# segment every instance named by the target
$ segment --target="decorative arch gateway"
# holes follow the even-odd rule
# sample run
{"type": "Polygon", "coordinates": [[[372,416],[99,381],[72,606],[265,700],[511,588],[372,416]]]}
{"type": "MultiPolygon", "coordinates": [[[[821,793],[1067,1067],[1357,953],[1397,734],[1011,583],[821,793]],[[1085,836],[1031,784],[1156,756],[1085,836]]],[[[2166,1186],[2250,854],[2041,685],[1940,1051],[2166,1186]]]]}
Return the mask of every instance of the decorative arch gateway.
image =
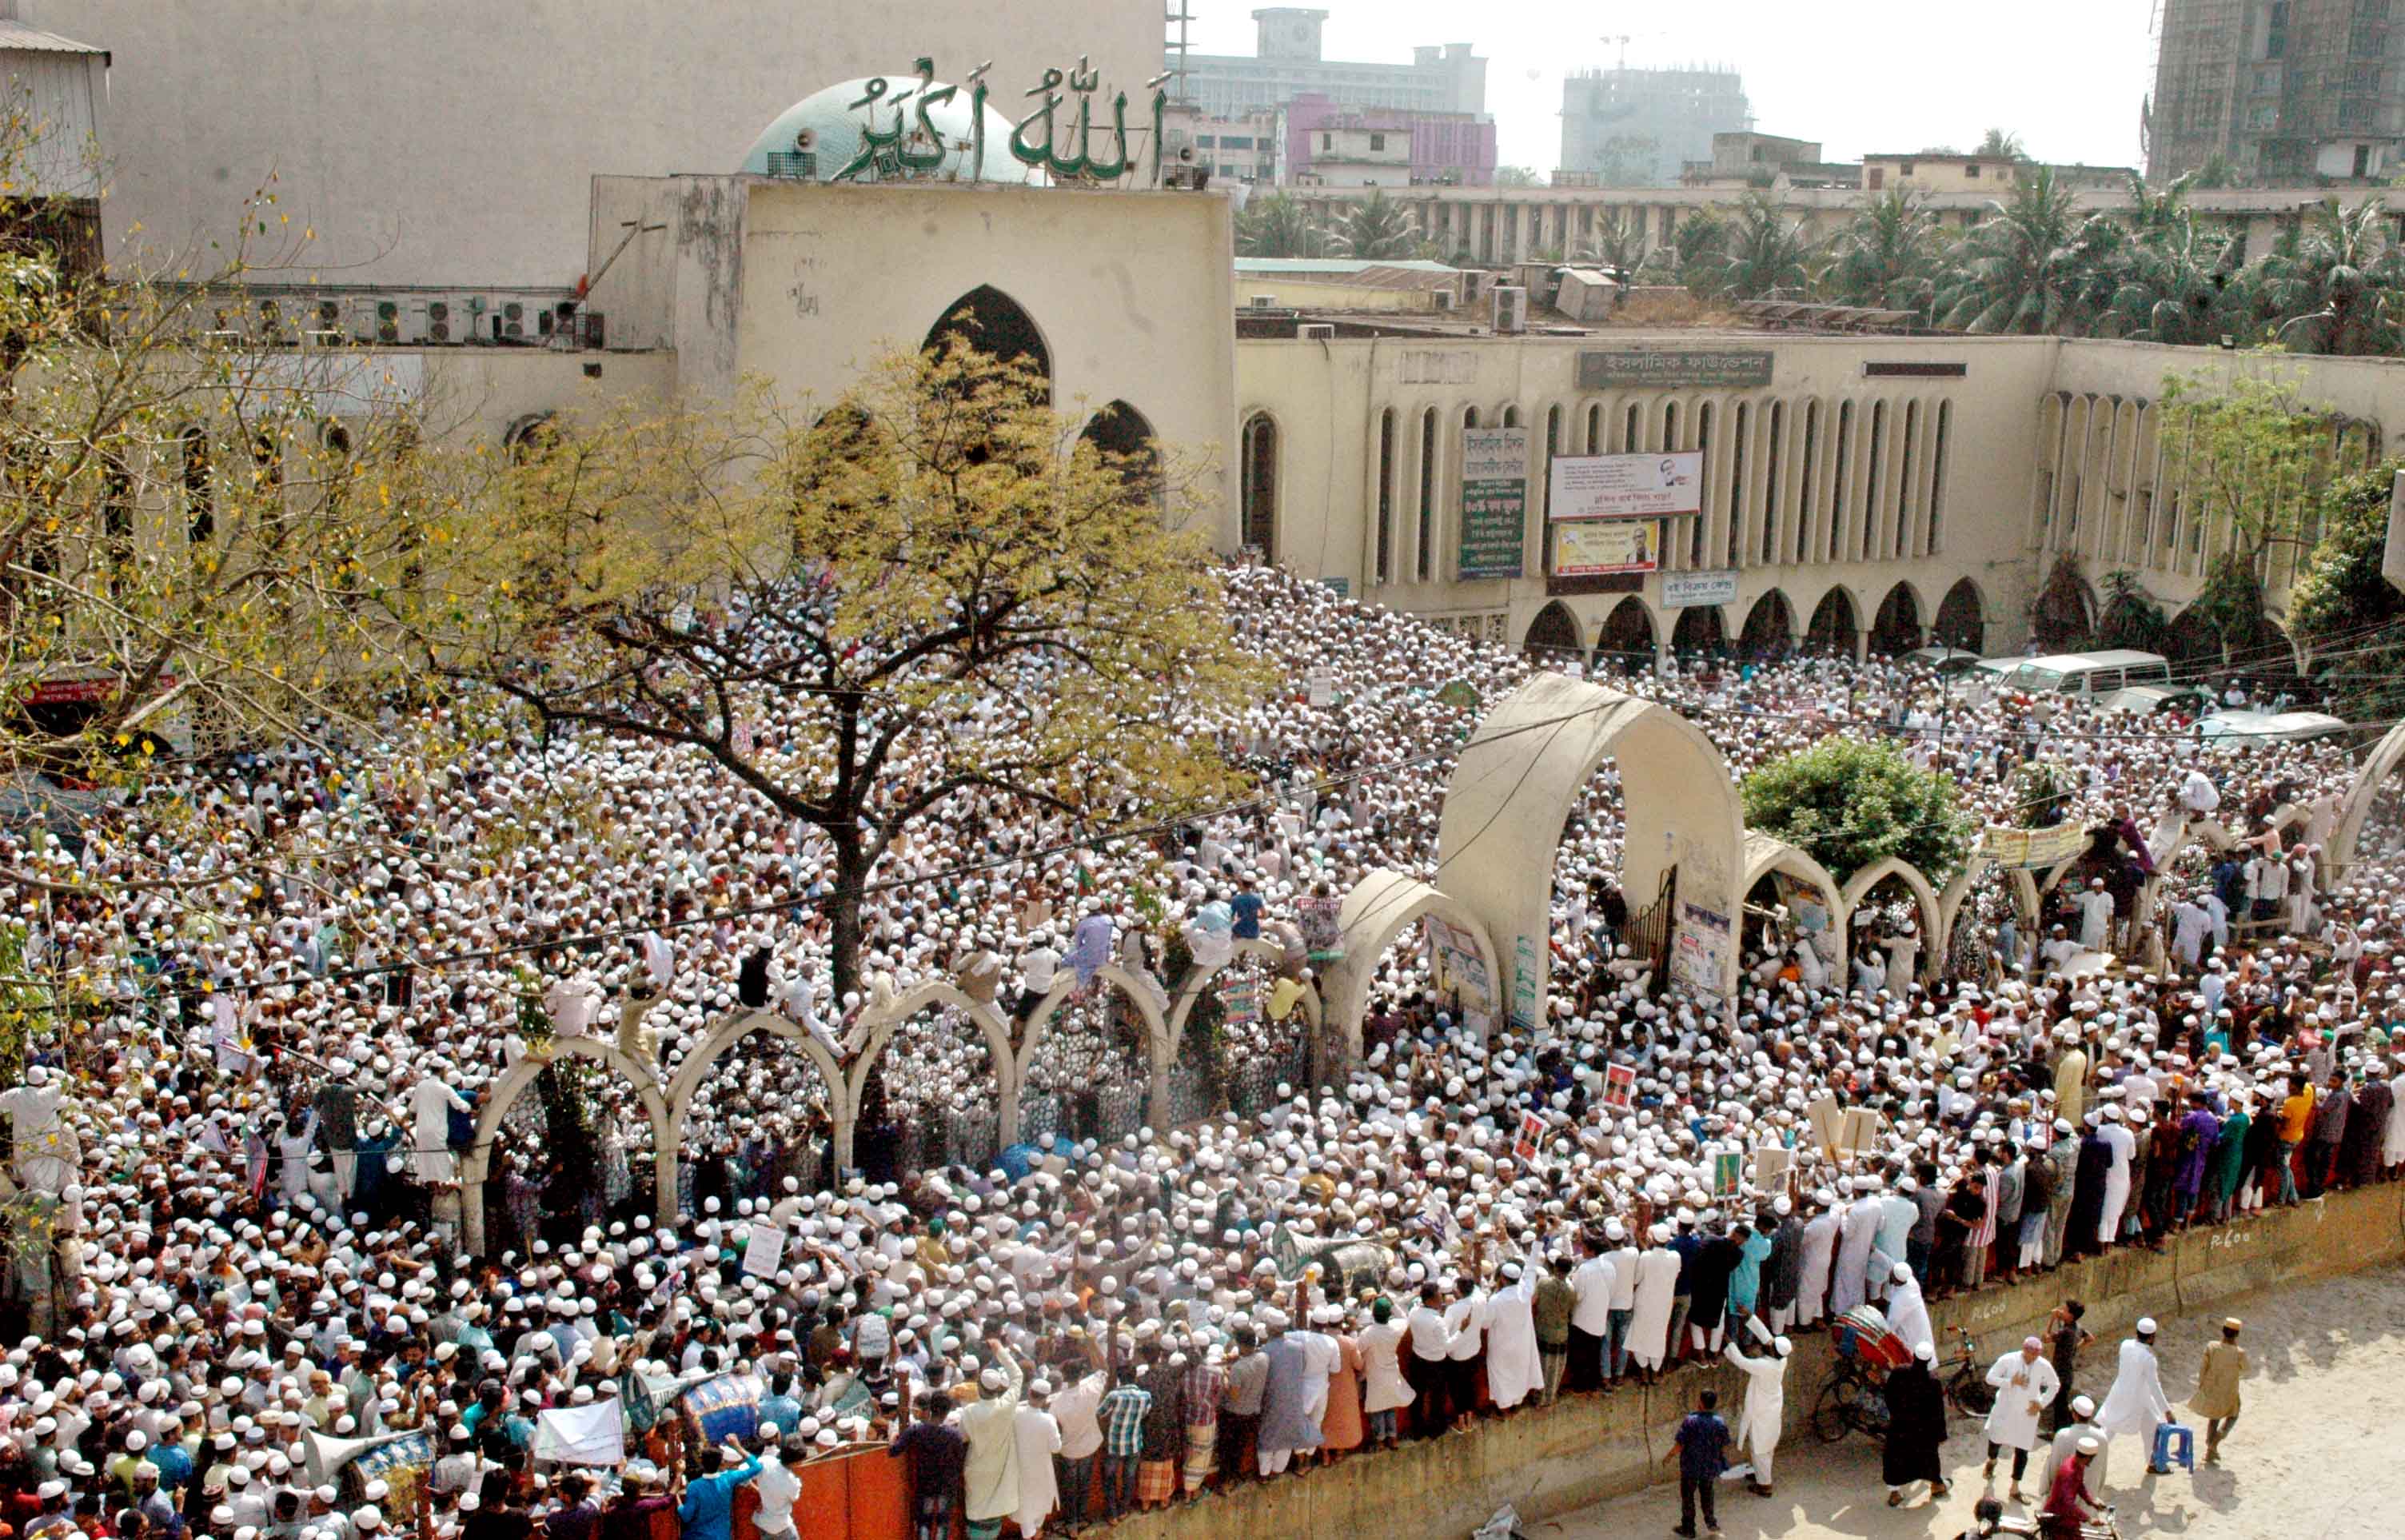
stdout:
{"type": "MultiPolygon", "coordinates": [[[[1191,1017],[1215,982],[1231,968],[1249,960],[1262,964],[1273,979],[1286,959],[1284,947],[1263,940],[1234,938],[1229,956],[1210,968],[1189,968],[1180,982],[1165,1018],[1169,1050],[1167,1060],[1157,1068],[1148,1119],[1154,1128],[1168,1127],[1178,1121],[1175,1081],[1179,1055],[1185,1049],[1191,1017]]],[[[1298,1008],[1303,1015],[1310,1065],[1316,1073],[1321,1066],[1321,1031],[1327,1016],[1318,990],[1303,988],[1298,1008]]]]}
{"type": "MultiPolygon", "coordinates": [[[[1174,1043],[1165,1016],[1151,992],[1158,984],[1112,963],[1097,969],[1096,983],[1109,985],[1129,1002],[1146,1030],[1146,1120],[1155,1129],[1167,1126],[1170,1070],[1174,1057],[1174,1043]]],[[[1022,1095],[1027,1074],[1059,1014],[1067,1009],[1077,989],[1076,975],[1064,966],[1054,988],[1030,1013],[1012,1066],[1011,1081],[1003,1108],[1002,1146],[1020,1140],[1022,1095]]]]}
{"type": "Polygon", "coordinates": [[[1825,593],[1813,611],[1804,643],[1807,652],[1852,659],[1858,655],[1863,633],[1858,618],[1858,609],[1851,592],[1843,585],[1835,585],[1825,593]]]}
{"type": "Polygon", "coordinates": [[[1507,981],[1491,932],[1474,911],[1435,887],[1390,869],[1379,868],[1369,870],[1343,900],[1338,918],[1345,955],[1327,970],[1327,1006],[1345,1035],[1344,1048],[1347,1064],[1359,1057],[1369,993],[1378,963],[1398,935],[1431,916],[1468,935],[1496,992],[1504,996],[1489,1002],[1498,1011],[1508,1004],[1507,981]]]}
{"type": "Polygon", "coordinates": [[[834,1140],[837,1167],[852,1167],[859,1115],[868,1077],[901,1027],[913,1017],[931,1009],[955,1008],[975,1026],[987,1046],[995,1075],[1001,1126],[999,1145],[1011,1143],[1017,1122],[1018,1066],[1011,1050],[1008,1024],[996,1005],[977,1000],[948,981],[935,980],[920,982],[883,1002],[872,1004],[854,1024],[845,1046],[857,1048],[836,1082],[841,1105],[834,1140]]]}
{"type": "Polygon", "coordinates": [[[2400,723],[2383,737],[2368,758],[2341,804],[2326,852],[2335,870],[2343,873],[2356,865],[2357,845],[2384,788],[2405,761],[2405,723],[2400,723]]]}
{"type": "Polygon", "coordinates": [[[753,1032],[766,1033],[795,1045],[818,1071],[827,1090],[832,1128],[831,1150],[838,1166],[848,1165],[857,1108],[845,1075],[836,1057],[818,1038],[789,1019],[768,1010],[748,1010],[718,1023],[682,1061],[666,1094],[667,1107],[681,1147],[702,1088],[715,1064],[753,1032]]]}
{"type": "Polygon", "coordinates": [[[485,1252],[485,1185],[489,1177],[493,1146],[512,1107],[543,1071],[564,1058],[588,1058],[616,1071],[637,1093],[654,1134],[655,1220],[663,1228],[676,1225],[679,1147],[669,1104],[651,1069],[608,1039],[584,1037],[555,1037],[538,1050],[531,1049],[503,1074],[478,1115],[474,1138],[460,1164],[462,1225],[465,1250],[472,1255],[485,1252]]]}
{"type": "MultiPolygon", "coordinates": [[[[1504,963],[1499,1006],[1516,1022],[1533,1023],[1544,1010],[1549,989],[1551,881],[1563,827],[1578,795],[1607,756],[1618,761],[1625,812],[1622,886],[1650,903],[1668,875],[1677,873],[1677,924],[1718,929],[1712,982],[1722,1000],[1734,1001],[1738,962],[1735,937],[1743,897],[1743,813],[1725,762],[1704,732],[1679,713],[1651,701],[1554,673],[1540,673],[1489,712],[1459,755],[1445,796],[1439,834],[1438,888],[1481,923],[1504,963]]],[[[1343,1019],[1357,1040],[1358,1018],[1349,1002],[1343,1019]]]]}
{"type": "Polygon", "coordinates": [[[1829,947],[1817,949],[1832,968],[1843,968],[1847,954],[1847,926],[1850,913],[1838,884],[1824,867],[1805,851],[1775,836],[1757,830],[1748,830],[1744,840],[1745,863],[1742,883],[1743,891],[1750,895],[1756,884],[1775,873],[1782,874],[1810,889],[1825,907],[1829,947]]]}
{"type": "Polygon", "coordinates": [[[1942,598],[1932,629],[1934,642],[1978,654],[1986,651],[1986,625],[1983,598],[1976,584],[1967,576],[1957,581],[1942,598]]]}
{"type": "Polygon", "coordinates": [[[1849,930],[1853,914],[1879,883],[1893,876],[1909,890],[1920,916],[1922,937],[1917,966],[1920,980],[1934,979],[1944,959],[1949,934],[1944,925],[1947,915],[1936,891],[1920,869],[1899,856],[1890,855],[1857,873],[1843,888],[1842,898],[1849,930]]]}

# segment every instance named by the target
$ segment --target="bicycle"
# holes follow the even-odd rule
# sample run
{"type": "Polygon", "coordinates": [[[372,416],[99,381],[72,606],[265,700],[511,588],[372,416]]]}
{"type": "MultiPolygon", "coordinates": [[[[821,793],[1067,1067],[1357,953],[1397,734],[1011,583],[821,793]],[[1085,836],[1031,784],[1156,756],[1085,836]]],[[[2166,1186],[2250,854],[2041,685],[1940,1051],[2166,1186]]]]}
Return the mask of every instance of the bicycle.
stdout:
{"type": "Polygon", "coordinates": [[[1841,1325],[1837,1331],[1835,1370],[1817,1396],[1809,1422],[1815,1436],[1823,1443],[1835,1443],[1850,1431],[1859,1431],[1883,1443],[1889,1424],[1889,1411],[1884,1392],[1883,1369],[1871,1363],[1859,1349],[1856,1332],[1841,1325]]]}
{"type": "Polygon", "coordinates": [[[1962,1327],[1953,1328],[1959,1348],[1936,1367],[1944,1374],[1944,1393],[1948,1406],[1960,1415],[1985,1418],[1993,1407],[1998,1392],[1985,1381],[1985,1367],[1978,1359],[1976,1344],[1962,1327]]]}

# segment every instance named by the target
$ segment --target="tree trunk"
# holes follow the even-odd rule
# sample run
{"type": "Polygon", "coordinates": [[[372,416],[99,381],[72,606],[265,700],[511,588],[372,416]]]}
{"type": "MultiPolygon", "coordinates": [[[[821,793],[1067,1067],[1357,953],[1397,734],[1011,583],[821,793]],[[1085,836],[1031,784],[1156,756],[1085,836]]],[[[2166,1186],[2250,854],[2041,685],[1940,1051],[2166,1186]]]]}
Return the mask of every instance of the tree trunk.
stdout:
{"type": "Polygon", "coordinates": [[[846,996],[861,987],[862,916],[868,867],[855,819],[847,819],[841,826],[827,828],[835,852],[836,878],[826,910],[830,922],[829,948],[833,965],[832,1013],[839,1019],[846,996]]]}

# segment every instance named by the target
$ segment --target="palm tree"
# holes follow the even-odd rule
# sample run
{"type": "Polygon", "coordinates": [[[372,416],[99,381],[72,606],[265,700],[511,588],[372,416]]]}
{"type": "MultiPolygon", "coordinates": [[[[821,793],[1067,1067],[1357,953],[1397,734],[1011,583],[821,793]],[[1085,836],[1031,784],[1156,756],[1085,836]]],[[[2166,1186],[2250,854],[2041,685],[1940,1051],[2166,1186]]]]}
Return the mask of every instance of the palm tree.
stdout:
{"type": "Polygon", "coordinates": [[[2020,136],[2000,127],[1990,127],[1975,151],[1976,155],[2006,158],[2018,162],[2029,159],[2020,136]]]}
{"type": "Polygon", "coordinates": [[[1372,188],[1368,198],[1353,205],[1335,228],[1333,246],[1338,254],[1357,259],[1390,261],[1408,259],[1417,247],[1421,239],[1414,214],[1400,205],[1386,198],[1381,189],[1372,188]]]}
{"type": "Polygon", "coordinates": [[[1667,254],[1659,247],[1648,261],[1648,266],[1668,267],[1682,285],[1700,297],[1713,297],[1722,292],[1730,222],[1716,209],[1706,205],[1678,221],[1667,254]]]}
{"type": "Polygon", "coordinates": [[[1327,235],[1302,202],[1283,192],[1250,200],[1235,220],[1236,249],[1240,255],[1260,258],[1313,258],[1327,254],[1327,235]]]}
{"type": "Polygon", "coordinates": [[[2405,257],[2388,237],[2385,208],[2376,196],[2367,196],[2350,210],[2333,194],[2314,210],[2302,230],[2284,238],[2263,262],[2265,297],[2273,315],[2275,339],[2302,350],[2336,354],[2363,354],[2395,351],[2400,341],[2399,320],[2405,318],[2405,257]]]}
{"type": "Polygon", "coordinates": [[[2253,332],[2244,316],[2245,291],[2230,287],[2236,241],[2200,234],[2184,210],[2175,223],[2133,237],[2106,273],[2113,287],[2097,328],[2104,334],[2154,342],[2193,345],[2209,344],[2226,332],[2234,336],[2253,332]]]}
{"type": "Polygon", "coordinates": [[[2195,172],[2175,178],[2159,191],[2152,188],[2143,174],[2133,172],[2129,176],[2131,207],[2124,218],[2132,233],[2142,235],[2169,228],[2189,218],[2187,197],[2198,182],[2195,172]]]}
{"type": "Polygon", "coordinates": [[[1893,188],[1864,205],[1833,242],[1831,260],[1820,275],[1823,297],[1841,304],[1918,312],[1925,318],[1931,309],[1941,252],[1936,217],[1917,192],[1893,188]]]}
{"type": "Polygon", "coordinates": [[[1722,292],[1740,300],[1757,299],[1779,290],[1802,290],[1808,279],[1807,261],[1809,246],[1799,222],[1783,219],[1777,205],[1767,193],[1756,189],[1746,193],[1726,228],[1717,288],[1722,292]]]}
{"type": "Polygon", "coordinates": [[[2074,222],[2072,191],[2058,181],[2050,168],[2039,166],[2020,178],[2008,200],[1990,204],[1988,217],[1963,235],[1937,289],[1935,309],[1941,325],[1972,332],[2033,334],[2061,332],[2076,314],[2082,253],[2074,251],[2074,241],[2094,233],[2074,222]]]}
{"type": "Polygon", "coordinates": [[[1633,274],[1643,261],[1645,244],[1642,214],[1616,207],[1605,210],[1596,222],[1594,233],[1580,244],[1578,256],[1626,274],[1633,274]]]}

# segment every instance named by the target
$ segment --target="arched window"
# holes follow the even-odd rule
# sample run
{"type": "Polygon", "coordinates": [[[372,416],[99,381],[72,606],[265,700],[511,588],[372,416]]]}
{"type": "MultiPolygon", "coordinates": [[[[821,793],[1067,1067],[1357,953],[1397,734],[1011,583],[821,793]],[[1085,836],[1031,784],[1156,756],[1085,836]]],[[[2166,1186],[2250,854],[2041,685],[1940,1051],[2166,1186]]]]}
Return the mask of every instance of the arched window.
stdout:
{"type": "Polygon", "coordinates": [[[1240,483],[1243,544],[1258,549],[1264,560],[1275,560],[1276,507],[1279,449],[1276,423],[1266,414],[1256,414],[1247,419],[1242,431],[1240,483]]]}
{"type": "Polygon", "coordinates": [[[931,328],[921,346],[939,351],[957,336],[969,346],[1005,361],[1021,361],[1043,381],[1043,397],[1049,401],[1052,389],[1052,369],[1048,348],[1030,315],[1019,303],[992,286],[981,286],[958,299],[931,328]]]}
{"type": "Polygon", "coordinates": [[[211,473],[209,441],[204,430],[196,425],[187,427],[180,435],[182,461],[181,475],[188,542],[193,545],[207,544],[214,537],[214,485],[211,473]]]}
{"type": "Polygon", "coordinates": [[[1436,409],[1431,406],[1423,411],[1419,450],[1416,543],[1414,574],[1417,581],[1428,582],[1433,576],[1436,510],[1435,495],[1438,440],[1436,409]]]}
{"type": "Polygon", "coordinates": [[[1396,494],[1396,414],[1390,406],[1381,413],[1380,425],[1376,516],[1375,580],[1383,585],[1393,580],[1393,529],[1396,494]]]}
{"type": "Polygon", "coordinates": [[[1092,445],[1104,455],[1106,463],[1118,471],[1132,496],[1141,501],[1159,502],[1163,490],[1159,445],[1151,425],[1143,413],[1123,400],[1114,400],[1095,413],[1079,434],[1082,440],[1092,445]]]}

